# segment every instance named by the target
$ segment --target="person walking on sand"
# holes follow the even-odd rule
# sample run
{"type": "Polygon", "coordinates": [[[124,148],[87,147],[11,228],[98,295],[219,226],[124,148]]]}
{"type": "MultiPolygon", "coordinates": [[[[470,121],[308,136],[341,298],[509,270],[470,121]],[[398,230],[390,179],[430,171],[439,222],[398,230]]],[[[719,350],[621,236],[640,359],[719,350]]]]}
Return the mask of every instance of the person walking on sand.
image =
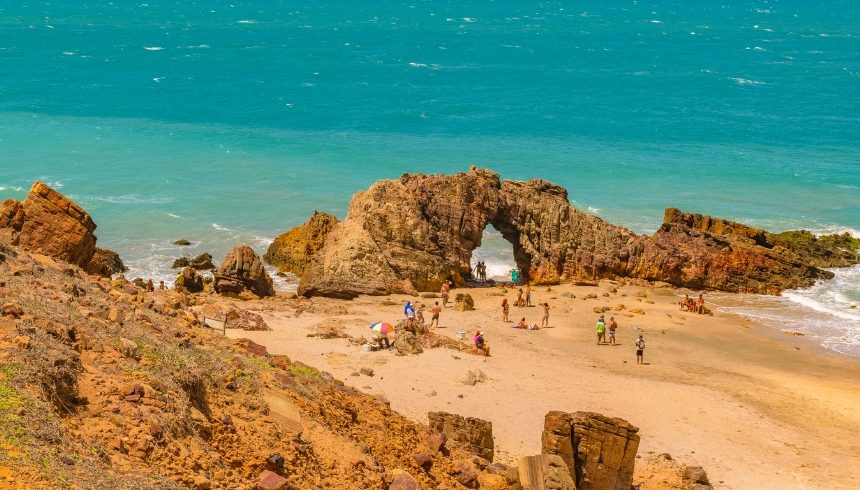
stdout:
{"type": "Polygon", "coordinates": [[[616,331],[618,327],[617,323],[614,319],[614,317],[610,317],[608,326],[609,336],[609,342],[611,346],[616,346],[616,331]]]}
{"type": "Polygon", "coordinates": [[[597,343],[599,345],[605,342],[605,332],[606,326],[603,320],[602,316],[598,321],[596,325],[597,343]]]}
{"type": "Polygon", "coordinates": [[[639,334],[639,336],[635,343],[636,349],[637,364],[644,364],[644,354],[645,342],[643,336],[639,334]]]}
{"type": "Polygon", "coordinates": [[[503,314],[503,322],[509,322],[509,317],[510,305],[506,297],[502,301],[501,305],[503,314]]]}
{"type": "Polygon", "coordinates": [[[439,319],[442,308],[440,306],[438,300],[434,306],[431,310],[432,314],[431,322],[429,328],[439,327],[439,319]]]}
{"type": "Polygon", "coordinates": [[[544,311],[543,317],[542,319],[541,328],[546,328],[548,327],[549,315],[550,306],[546,301],[543,305],[544,311]]]}

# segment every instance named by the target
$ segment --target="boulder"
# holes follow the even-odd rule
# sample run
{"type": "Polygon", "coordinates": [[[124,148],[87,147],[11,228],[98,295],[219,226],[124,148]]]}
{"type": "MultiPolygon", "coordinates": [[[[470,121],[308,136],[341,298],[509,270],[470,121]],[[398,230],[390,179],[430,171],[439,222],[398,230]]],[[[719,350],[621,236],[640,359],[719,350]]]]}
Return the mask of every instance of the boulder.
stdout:
{"type": "Polygon", "coordinates": [[[860,263],[860,240],[840,235],[825,239],[802,235],[775,235],[733,222],[667,209],[662,227],[652,236],[641,236],[570,206],[565,188],[543,180],[504,181],[494,172],[473,167],[468,171],[450,175],[403,174],[398,180],[381,180],[353,197],[345,220],[333,226],[319,250],[306,266],[299,290],[301,294],[352,298],[360,294],[414,293],[415,289],[437,292],[446,279],[461,287],[469,275],[472,252],[480,245],[484,228],[491,224],[513,245],[515,261],[529,283],[550,285],[564,281],[597,286],[597,279],[638,278],[691,288],[772,294],[784,289],[810,286],[820,279],[832,278],[832,273],[819,267],[860,263]]]}
{"type": "Polygon", "coordinates": [[[475,310],[474,301],[470,294],[466,294],[458,293],[455,297],[455,301],[454,310],[459,311],[471,311],[475,310]]]}
{"type": "Polygon", "coordinates": [[[311,258],[315,254],[321,249],[328,235],[338,222],[337,218],[331,215],[314,211],[313,215],[303,224],[277,237],[269,247],[264,257],[265,261],[277,268],[279,272],[289,272],[301,277],[311,258]]]}
{"type": "Polygon", "coordinates": [[[181,257],[175,260],[172,266],[174,269],[187,267],[190,266],[198,270],[209,270],[214,269],[214,265],[212,261],[212,256],[208,253],[203,253],[192,259],[186,257],[181,257]]]}
{"type": "Polygon", "coordinates": [[[685,466],[683,474],[683,483],[691,490],[710,490],[713,488],[704,469],[700,466],[685,466]]]}
{"type": "Polygon", "coordinates": [[[87,273],[103,277],[110,277],[116,274],[122,273],[128,270],[124,265],[120,257],[117,253],[110,250],[96,247],[93,256],[84,268],[87,273]]]}
{"type": "Polygon", "coordinates": [[[465,418],[459,415],[445,412],[428,412],[430,432],[435,433],[440,433],[445,435],[447,447],[456,447],[491,462],[494,456],[494,441],[492,431],[492,423],[481,419],[469,417],[465,418]]]}
{"type": "Polygon", "coordinates": [[[192,293],[198,293],[203,291],[204,285],[203,277],[199,274],[197,272],[195,268],[188,266],[183,269],[180,274],[178,274],[175,280],[175,285],[179,288],[192,293]]]}
{"type": "Polygon", "coordinates": [[[423,348],[420,341],[415,334],[409,331],[399,331],[394,341],[394,346],[398,353],[402,355],[415,354],[423,353],[423,348]]]}
{"type": "Polygon", "coordinates": [[[95,253],[96,238],[93,233],[96,227],[90,216],[79,206],[55,190],[41,182],[36,180],[24,201],[6,200],[0,207],[0,239],[22,248],[83,267],[89,263],[95,253]]]}
{"type": "Polygon", "coordinates": [[[224,295],[239,296],[246,291],[260,298],[270,296],[275,294],[272,280],[263,267],[261,260],[251,248],[246,246],[240,246],[233,249],[227,256],[222,264],[214,273],[214,287],[216,292],[224,295]]]}
{"type": "Polygon", "coordinates": [[[407,473],[402,473],[395,477],[391,484],[388,488],[390,490],[420,490],[420,486],[415,480],[412,476],[407,473]]]}

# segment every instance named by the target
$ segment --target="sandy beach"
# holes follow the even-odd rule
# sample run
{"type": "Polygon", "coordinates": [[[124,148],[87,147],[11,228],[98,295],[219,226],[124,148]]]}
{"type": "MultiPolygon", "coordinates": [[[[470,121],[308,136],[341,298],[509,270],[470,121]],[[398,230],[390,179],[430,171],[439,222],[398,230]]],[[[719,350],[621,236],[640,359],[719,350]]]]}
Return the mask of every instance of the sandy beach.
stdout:
{"type": "MultiPolygon", "coordinates": [[[[453,293],[469,293],[475,300],[476,311],[443,310],[438,334],[456,338],[458,331],[466,332],[467,342],[475,330],[482,330],[491,347],[492,357],[482,357],[445,348],[430,349],[419,355],[399,356],[393,351],[366,352],[342,339],[309,337],[320,324],[342,326],[349,336],[371,338],[367,326],[374,321],[398,322],[406,300],[427,304],[426,320],[434,300],[404,296],[362,297],[350,301],[316,298],[309,303],[304,299],[269,303],[262,314],[272,330],[265,332],[227,331],[229,337],[246,337],[267,346],[270,353],[286,355],[326,371],[365,392],[384,395],[396,411],[425,424],[427,411],[443,410],[492,421],[498,461],[513,462],[518,456],[538,453],[544,416],[549,410],[594,411],[626,419],[641,429],[640,457],[667,452],[682,463],[703,465],[716,488],[855,488],[860,482],[856,467],[860,460],[860,389],[860,361],[825,350],[806,338],[783,333],[732,314],[697,315],[678,310],[679,290],[623,285],[602,281],[599,286],[560,286],[535,288],[533,303],[551,303],[550,328],[535,331],[519,330],[502,321],[501,298],[516,299],[516,291],[497,288],[456,289],[453,293]],[[612,307],[605,317],[614,316],[619,324],[617,347],[596,344],[594,307],[612,307]],[[645,365],[636,365],[634,341],[641,332],[646,340],[645,365]],[[469,386],[462,381],[470,371],[485,373],[486,380],[469,386]],[[357,375],[361,367],[373,368],[376,376],[357,375]]],[[[540,324],[543,308],[511,308],[510,318],[540,324]]],[[[652,481],[642,489],[660,487],[652,481]]]]}

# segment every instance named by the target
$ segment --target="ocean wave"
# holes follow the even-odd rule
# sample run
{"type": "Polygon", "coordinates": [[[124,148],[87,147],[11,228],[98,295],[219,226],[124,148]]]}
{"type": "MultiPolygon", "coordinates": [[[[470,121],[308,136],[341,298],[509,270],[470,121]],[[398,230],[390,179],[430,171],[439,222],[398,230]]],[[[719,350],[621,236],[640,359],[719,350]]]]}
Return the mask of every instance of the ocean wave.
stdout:
{"type": "Polygon", "coordinates": [[[409,66],[414,67],[427,67],[428,65],[423,63],[409,62],[409,66]]]}
{"type": "Polygon", "coordinates": [[[745,86],[745,85],[754,86],[766,85],[766,82],[757,81],[755,80],[738,77],[730,77],[731,80],[735,81],[738,85],[745,86]]]}
{"type": "Polygon", "coordinates": [[[257,22],[256,20],[248,19],[245,19],[237,21],[238,24],[256,24],[257,22]]]}
{"type": "Polygon", "coordinates": [[[98,196],[90,198],[96,201],[106,202],[112,204],[164,204],[173,202],[173,199],[168,197],[145,197],[135,194],[126,194],[128,195],[110,196],[98,196]]]}
{"type": "Polygon", "coordinates": [[[0,192],[7,190],[12,190],[16,192],[20,192],[24,189],[23,188],[18,186],[6,186],[0,185],[0,192]]]}
{"type": "Polygon", "coordinates": [[[836,306],[826,303],[804,294],[795,292],[784,292],[782,296],[788,300],[804,307],[842,319],[860,322],[860,313],[856,313],[852,314],[846,301],[842,309],[838,309],[836,306]]]}
{"type": "Polygon", "coordinates": [[[224,227],[216,223],[212,223],[212,227],[217,230],[222,231],[234,232],[237,231],[226,227],[224,227]]]}
{"type": "Polygon", "coordinates": [[[143,49],[149,51],[160,51],[165,49],[164,47],[156,46],[144,46],[143,49]]]}
{"type": "Polygon", "coordinates": [[[588,205],[587,210],[590,212],[594,214],[596,214],[603,210],[602,209],[597,207],[589,206],[588,205]]]}
{"type": "Polygon", "coordinates": [[[167,213],[167,215],[173,218],[178,219],[183,219],[183,217],[179,215],[172,213],[167,213]]]}

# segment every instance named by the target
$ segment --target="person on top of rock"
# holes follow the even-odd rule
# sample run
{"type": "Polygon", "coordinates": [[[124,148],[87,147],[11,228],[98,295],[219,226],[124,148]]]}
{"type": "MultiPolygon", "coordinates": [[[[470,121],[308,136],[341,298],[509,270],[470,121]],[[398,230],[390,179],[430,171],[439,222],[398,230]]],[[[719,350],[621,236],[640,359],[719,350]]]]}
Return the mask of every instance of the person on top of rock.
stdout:
{"type": "Polygon", "coordinates": [[[603,316],[601,316],[596,325],[597,342],[598,346],[600,344],[605,343],[605,334],[606,326],[604,322],[603,316]]]}
{"type": "Polygon", "coordinates": [[[616,345],[616,332],[618,325],[614,318],[615,317],[610,317],[608,326],[607,326],[609,334],[609,342],[611,346],[616,345]]]}
{"type": "Polygon", "coordinates": [[[438,301],[436,301],[433,308],[431,309],[432,315],[431,319],[430,328],[439,327],[439,320],[442,309],[440,306],[438,301]]]}
{"type": "Polygon", "coordinates": [[[510,306],[508,301],[506,297],[502,301],[501,305],[503,314],[503,322],[509,322],[509,314],[510,306]]]}
{"type": "Polygon", "coordinates": [[[641,333],[635,343],[636,350],[637,364],[644,364],[644,354],[645,342],[643,336],[641,333]]]}
{"type": "Polygon", "coordinates": [[[147,292],[153,292],[154,290],[154,285],[152,279],[151,278],[147,281],[146,285],[145,290],[147,292]]]}
{"type": "Polygon", "coordinates": [[[544,312],[542,320],[541,327],[544,328],[548,327],[549,315],[550,305],[546,302],[543,304],[544,312]]]}
{"type": "Polygon", "coordinates": [[[410,301],[407,301],[404,307],[404,316],[407,318],[414,318],[415,316],[415,309],[413,305],[412,305],[410,301]]]}
{"type": "Polygon", "coordinates": [[[159,289],[162,290],[166,289],[163,279],[159,284],[159,289]]]}

